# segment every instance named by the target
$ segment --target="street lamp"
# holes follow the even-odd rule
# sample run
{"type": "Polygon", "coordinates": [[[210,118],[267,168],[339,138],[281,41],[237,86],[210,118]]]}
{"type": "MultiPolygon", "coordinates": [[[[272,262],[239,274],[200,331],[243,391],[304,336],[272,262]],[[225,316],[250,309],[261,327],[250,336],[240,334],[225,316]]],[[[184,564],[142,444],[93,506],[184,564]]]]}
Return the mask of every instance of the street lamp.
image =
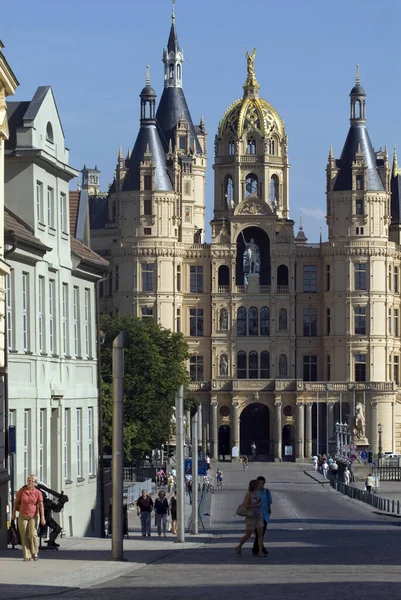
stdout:
{"type": "Polygon", "coordinates": [[[337,421],[335,425],[336,439],[336,456],[339,457],[340,451],[340,425],[338,421],[337,421]]]}
{"type": "Polygon", "coordinates": [[[382,456],[382,440],[383,426],[380,422],[378,425],[379,441],[379,451],[378,453],[379,465],[380,467],[382,456]]]}

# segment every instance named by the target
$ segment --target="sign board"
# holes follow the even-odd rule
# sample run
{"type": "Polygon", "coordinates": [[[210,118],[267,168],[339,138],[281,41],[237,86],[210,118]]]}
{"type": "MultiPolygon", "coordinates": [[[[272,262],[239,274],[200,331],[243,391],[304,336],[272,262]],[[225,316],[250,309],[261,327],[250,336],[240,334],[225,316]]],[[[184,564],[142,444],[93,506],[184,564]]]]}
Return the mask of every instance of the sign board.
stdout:
{"type": "Polygon", "coordinates": [[[349,460],[352,462],[354,462],[357,458],[358,457],[354,454],[352,454],[349,456],[349,460]]]}
{"type": "Polygon", "coordinates": [[[9,426],[8,435],[8,449],[10,454],[15,454],[16,452],[16,426],[9,426]]]}
{"type": "Polygon", "coordinates": [[[366,460],[368,457],[368,453],[366,451],[362,451],[360,455],[363,460],[366,460]]]}
{"type": "Polygon", "coordinates": [[[351,446],[349,445],[345,445],[344,444],[343,449],[346,451],[350,450],[351,446]]]}
{"type": "Polygon", "coordinates": [[[358,447],[354,444],[352,444],[351,447],[352,450],[356,450],[357,448],[358,447]]]}
{"type": "MultiPolygon", "coordinates": [[[[203,476],[207,475],[207,464],[206,459],[199,459],[198,462],[198,475],[203,476]]],[[[192,459],[186,459],[184,465],[184,472],[185,476],[188,475],[192,475],[192,459]]]]}
{"type": "Polygon", "coordinates": [[[233,446],[232,449],[232,453],[231,453],[233,458],[238,458],[239,456],[239,447],[237,446],[233,446]]]}

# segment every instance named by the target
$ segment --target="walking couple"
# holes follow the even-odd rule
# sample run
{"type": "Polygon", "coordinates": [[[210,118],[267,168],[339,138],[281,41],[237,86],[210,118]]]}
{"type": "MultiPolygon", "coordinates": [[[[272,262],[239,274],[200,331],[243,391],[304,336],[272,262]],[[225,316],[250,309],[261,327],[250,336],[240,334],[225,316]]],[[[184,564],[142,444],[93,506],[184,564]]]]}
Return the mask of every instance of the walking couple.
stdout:
{"type": "Polygon", "coordinates": [[[266,481],[263,476],[259,476],[256,480],[251,480],[243,501],[243,506],[246,510],[247,514],[245,518],[245,534],[235,548],[235,552],[239,557],[241,554],[241,549],[245,542],[249,539],[253,532],[255,533],[255,540],[253,546],[252,552],[254,556],[262,557],[266,557],[268,552],[264,546],[263,541],[268,522],[270,521],[272,498],[270,490],[264,487],[266,481]]]}

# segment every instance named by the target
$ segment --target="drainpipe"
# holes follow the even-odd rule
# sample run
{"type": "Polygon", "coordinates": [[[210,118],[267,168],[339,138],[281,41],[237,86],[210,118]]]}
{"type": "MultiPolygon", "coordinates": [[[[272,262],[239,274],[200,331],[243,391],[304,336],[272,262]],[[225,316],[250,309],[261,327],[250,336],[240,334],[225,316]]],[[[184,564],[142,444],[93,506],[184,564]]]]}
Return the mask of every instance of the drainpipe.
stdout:
{"type": "Polygon", "coordinates": [[[105,282],[109,276],[105,276],[95,282],[96,320],[97,356],[97,375],[98,397],[98,481],[100,492],[100,524],[101,528],[100,532],[101,538],[105,538],[105,513],[104,490],[103,443],[102,427],[103,421],[102,416],[103,412],[102,401],[102,387],[101,364],[101,355],[100,346],[104,343],[104,339],[100,331],[100,311],[99,288],[101,283],[105,282]]]}

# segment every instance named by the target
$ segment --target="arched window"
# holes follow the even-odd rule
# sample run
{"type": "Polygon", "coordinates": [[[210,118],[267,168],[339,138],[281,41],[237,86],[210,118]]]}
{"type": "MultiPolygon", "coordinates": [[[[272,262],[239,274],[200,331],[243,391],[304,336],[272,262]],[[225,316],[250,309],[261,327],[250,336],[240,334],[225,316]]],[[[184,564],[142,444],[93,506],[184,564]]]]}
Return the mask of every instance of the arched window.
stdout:
{"type": "Polygon", "coordinates": [[[218,270],[218,286],[229,286],[229,267],[226,265],[221,265],[218,270]]]}
{"type": "Polygon", "coordinates": [[[249,354],[249,363],[248,378],[251,379],[258,379],[258,353],[255,351],[251,351],[249,354]]]}
{"type": "Polygon", "coordinates": [[[270,201],[272,206],[273,206],[277,203],[279,203],[279,180],[278,176],[275,174],[272,176],[270,180],[270,201]]]}
{"type": "Polygon", "coordinates": [[[232,205],[231,204],[234,200],[234,193],[233,180],[230,174],[225,179],[225,194],[226,204],[228,208],[232,205]]]}
{"type": "Polygon", "coordinates": [[[260,334],[263,336],[269,336],[270,334],[270,311],[268,307],[262,307],[260,311],[260,334]]]}
{"type": "Polygon", "coordinates": [[[252,173],[247,176],[246,181],[246,196],[253,194],[257,195],[258,191],[258,177],[254,174],[252,173]]]}
{"type": "Polygon", "coordinates": [[[286,286],[288,287],[289,281],[289,274],[288,267],[285,265],[279,265],[278,269],[277,270],[277,287],[286,286]]]}
{"type": "Polygon", "coordinates": [[[258,309],[255,307],[250,307],[248,313],[248,335],[253,336],[257,336],[258,334],[258,309]]]}
{"type": "Polygon", "coordinates": [[[237,355],[237,379],[246,379],[247,377],[247,359],[246,354],[244,351],[240,351],[237,355]]]}
{"type": "Polygon", "coordinates": [[[235,154],[235,142],[232,138],[229,142],[228,148],[228,152],[230,156],[236,155],[235,154]]]}
{"type": "Polygon", "coordinates": [[[260,378],[263,379],[270,379],[270,356],[268,351],[263,351],[261,352],[260,361],[260,378]]]}
{"type": "Polygon", "coordinates": [[[46,141],[51,142],[49,143],[54,143],[53,129],[51,123],[49,122],[47,123],[46,132],[46,141]]]}
{"type": "Polygon", "coordinates": [[[248,139],[247,146],[247,154],[255,155],[256,153],[256,140],[252,137],[248,139]]]}
{"type": "Polygon", "coordinates": [[[287,330],[287,309],[283,308],[282,307],[279,311],[279,330],[287,330]]]}
{"type": "Polygon", "coordinates": [[[287,356],[284,354],[280,354],[279,359],[279,377],[287,377],[287,356]]]}
{"type": "Polygon", "coordinates": [[[170,64],[169,67],[169,77],[170,79],[174,78],[174,64],[170,64]]]}
{"type": "Polygon", "coordinates": [[[246,313],[246,309],[243,307],[239,307],[237,311],[237,335],[240,336],[246,336],[247,317],[246,313]]]}
{"type": "Polygon", "coordinates": [[[181,65],[179,64],[177,64],[177,79],[180,80],[181,78],[181,65]]]}

